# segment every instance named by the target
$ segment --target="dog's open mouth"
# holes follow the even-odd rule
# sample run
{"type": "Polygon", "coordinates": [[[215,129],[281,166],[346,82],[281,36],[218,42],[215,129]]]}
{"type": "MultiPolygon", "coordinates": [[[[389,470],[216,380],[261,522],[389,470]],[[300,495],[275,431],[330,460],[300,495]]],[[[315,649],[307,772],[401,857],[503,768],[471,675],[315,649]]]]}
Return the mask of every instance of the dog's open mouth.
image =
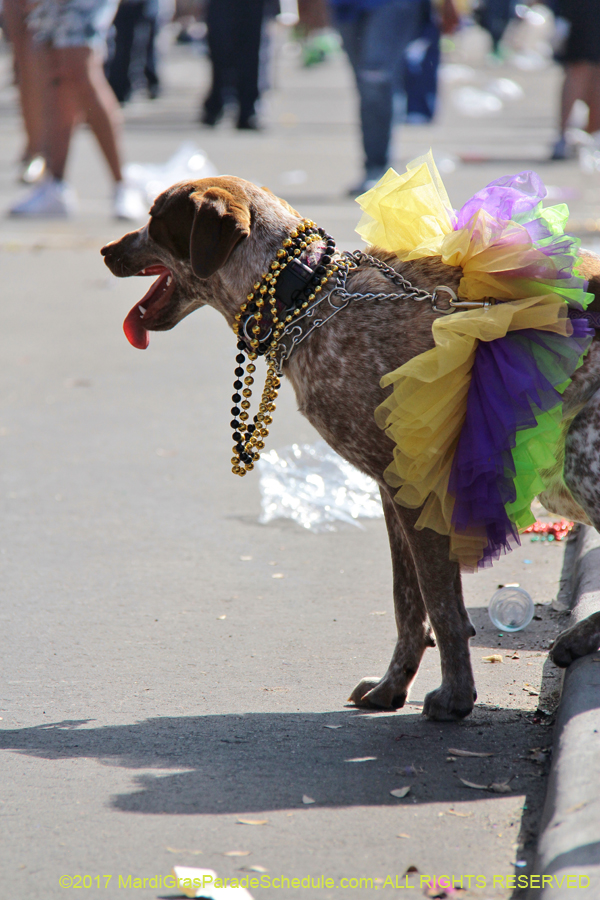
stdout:
{"type": "Polygon", "coordinates": [[[161,265],[151,265],[138,272],[137,275],[144,276],[160,275],[141,300],[130,311],[124,321],[123,326],[124,333],[132,346],[138,349],[146,349],[149,344],[149,330],[156,324],[161,312],[168,306],[176,285],[175,279],[169,269],[161,265]]]}

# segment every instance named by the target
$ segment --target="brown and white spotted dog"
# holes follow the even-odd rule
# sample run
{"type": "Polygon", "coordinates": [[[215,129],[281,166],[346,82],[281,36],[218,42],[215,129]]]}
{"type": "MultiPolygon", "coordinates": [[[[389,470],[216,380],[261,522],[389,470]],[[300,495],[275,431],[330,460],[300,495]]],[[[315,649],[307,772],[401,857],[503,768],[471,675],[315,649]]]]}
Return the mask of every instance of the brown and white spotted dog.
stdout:
{"type": "MultiPolygon", "coordinates": [[[[426,647],[437,641],[441,655],[442,685],[425,697],[424,713],[434,720],[453,720],[469,715],[477,698],[469,655],[469,639],[475,632],[464,607],[459,566],[449,560],[448,539],[429,530],[413,529],[420,512],[398,506],[382,474],[392,459],[393,444],[375,423],[374,412],[387,393],[379,385],[382,376],[432,347],[432,324],[437,315],[430,304],[390,298],[371,303],[352,303],[315,331],[294,352],[283,368],[295,391],[299,409],[335,451],[379,483],[392,556],[394,601],[398,638],[388,670],[381,679],[362,679],[350,697],[357,706],[388,709],[402,707],[426,647]]],[[[200,306],[209,305],[221,312],[231,327],[254,282],[259,281],[285,240],[302,219],[296,211],[268,190],[234,177],[224,176],[177,184],[157,197],[148,224],[101,249],[108,267],[116,277],[158,274],[159,278],[127,319],[132,341],[142,347],[148,331],[169,330],[200,306]]],[[[565,425],[564,487],[557,472],[557,488],[546,493],[540,500],[551,511],[600,528],[600,341],[596,340],[565,394],[565,416],[578,412],[569,428],[565,425]]],[[[394,267],[416,286],[431,291],[440,283],[457,289],[462,272],[432,257],[401,264],[394,255],[370,247],[370,254],[394,267]]],[[[600,617],[598,613],[561,635],[551,654],[561,667],[600,647],[600,617]]],[[[373,266],[360,266],[348,275],[349,291],[393,294],[398,288],[373,266]]],[[[582,260],[582,272],[597,293],[596,306],[600,311],[600,258],[588,253],[582,260]]]]}

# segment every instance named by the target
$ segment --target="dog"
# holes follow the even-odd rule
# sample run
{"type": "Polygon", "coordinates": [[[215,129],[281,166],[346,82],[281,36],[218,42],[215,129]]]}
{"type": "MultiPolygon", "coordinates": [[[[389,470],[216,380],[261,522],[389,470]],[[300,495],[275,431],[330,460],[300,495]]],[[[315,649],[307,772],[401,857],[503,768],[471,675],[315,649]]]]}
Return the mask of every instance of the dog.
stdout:
{"type": "MultiPolygon", "coordinates": [[[[423,712],[430,719],[444,721],[460,720],[472,711],[476,697],[468,641],[475,633],[464,606],[459,565],[449,559],[449,539],[428,529],[414,529],[420,511],[399,506],[383,474],[393,457],[393,443],[375,423],[374,412],[386,395],[379,379],[433,346],[432,325],[439,312],[426,302],[398,301],[388,266],[419,288],[432,292],[441,284],[457,291],[462,272],[434,257],[401,263],[393,254],[372,247],[367,250],[376,264],[362,261],[348,272],[346,289],[352,294],[377,293],[377,302],[351,302],[297,346],[282,368],[294,388],[299,409],[335,451],[379,484],[391,551],[397,641],[387,673],[380,679],[364,678],[353,690],[349,700],[359,707],[375,709],[402,708],[426,647],[439,645],[442,685],[426,695],[423,712]]],[[[101,248],[106,264],[115,276],[159,275],[158,280],[126,320],[126,331],[134,346],[145,347],[149,331],[168,331],[188,315],[206,304],[218,310],[233,328],[244,302],[303,218],[291,206],[268,190],[229,175],[177,183],[157,197],[146,225],[101,248]]],[[[577,414],[565,434],[563,476],[539,498],[549,511],[600,528],[600,341],[596,339],[564,395],[564,418],[577,414]]],[[[600,614],[596,614],[560,635],[551,652],[555,663],[561,666],[600,647],[600,614]]],[[[579,270],[596,296],[591,308],[600,310],[600,257],[582,252],[579,270]]]]}

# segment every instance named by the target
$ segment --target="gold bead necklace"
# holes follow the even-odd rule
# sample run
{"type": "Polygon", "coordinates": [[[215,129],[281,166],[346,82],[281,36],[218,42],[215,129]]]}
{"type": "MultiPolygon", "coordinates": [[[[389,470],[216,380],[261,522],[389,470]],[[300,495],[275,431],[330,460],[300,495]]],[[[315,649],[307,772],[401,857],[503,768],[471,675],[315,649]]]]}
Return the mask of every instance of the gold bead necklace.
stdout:
{"type": "Polygon", "coordinates": [[[306,308],[316,300],[324,285],[338,268],[333,259],[335,245],[332,238],[310,220],[304,219],[285,240],[269,268],[255,284],[235,317],[233,329],[238,338],[235,375],[231,426],[234,440],[232,463],[232,473],[242,476],[252,469],[259,457],[269,430],[280,385],[275,352],[284,331],[306,308]],[[276,291],[279,275],[292,260],[299,258],[312,242],[325,240],[326,245],[325,253],[315,271],[315,285],[300,303],[280,318],[277,307],[276,291]],[[267,373],[258,412],[253,416],[253,422],[249,424],[252,389],[256,367],[254,363],[259,355],[266,355],[267,373]],[[241,333],[243,318],[247,318],[245,331],[249,339],[250,350],[241,333]],[[260,342],[261,325],[268,325],[272,328],[260,342]],[[249,360],[244,374],[245,353],[249,360]],[[267,341],[266,349],[260,348],[267,341]],[[265,311],[270,315],[265,319],[265,311]]]}

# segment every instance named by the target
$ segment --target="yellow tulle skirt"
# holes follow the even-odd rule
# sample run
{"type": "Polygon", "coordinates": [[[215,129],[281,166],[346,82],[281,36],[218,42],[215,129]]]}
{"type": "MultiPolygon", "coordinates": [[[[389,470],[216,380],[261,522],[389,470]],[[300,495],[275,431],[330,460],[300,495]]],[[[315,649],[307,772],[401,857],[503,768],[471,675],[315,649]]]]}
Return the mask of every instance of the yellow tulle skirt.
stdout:
{"type": "MultiPolygon", "coordinates": [[[[433,323],[434,348],[416,357],[382,379],[381,384],[392,391],[376,412],[376,421],[395,444],[393,461],[384,474],[387,482],[397,490],[396,501],[404,507],[422,508],[416,528],[429,528],[450,538],[450,555],[468,569],[476,568],[488,543],[483,529],[456,532],[451,522],[455,501],[448,488],[452,463],[466,413],[472,366],[479,341],[494,341],[512,331],[535,329],[569,337],[573,332],[560,276],[548,279],[553,262],[533,240],[524,224],[516,221],[500,221],[481,208],[458,230],[456,217],[430,153],[412,163],[401,176],[391,169],[372,190],[357,199],[364,212],[357,230],[368,243],[395,253],[402,261],[438,255],[445,264],[463,268],[458,297],[475,302],[493,297],[493,306],[440,317],[433,323]]],[[[535,212],[554,229],[554,221],[566,218],[563,207],[535,212]]],[[[545,450],[538,448],[537,459],[544,459],[545,450]]],[[[520,509],[518,527],[526,520],[520,509]]],[[[560,424],[553,422],[555,438],[560,424]]],[[[579,287],[574,293],[586,297],[579,287]]],[[[550,451],[546,461],[554,460],[550,451]]],[[[534,490],[532,475],[529,487],[534,490]]]]}

